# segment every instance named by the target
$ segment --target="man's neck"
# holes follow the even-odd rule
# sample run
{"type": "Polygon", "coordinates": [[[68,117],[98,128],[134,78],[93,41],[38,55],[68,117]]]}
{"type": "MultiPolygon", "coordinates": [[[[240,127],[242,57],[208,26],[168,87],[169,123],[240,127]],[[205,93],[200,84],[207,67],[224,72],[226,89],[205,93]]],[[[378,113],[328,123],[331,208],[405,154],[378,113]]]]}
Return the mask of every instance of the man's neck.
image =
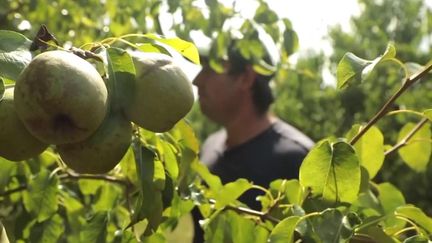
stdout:
{"type": "Polygon", "coordinates": [[[227,133],[226,147],[228,148],[236,146],[246,142],[259,134],[269,128],[274,120],[270,114],[259,115],[254,114],[249,116],[236,116],[238,117],[225,126],[227,133]]]}

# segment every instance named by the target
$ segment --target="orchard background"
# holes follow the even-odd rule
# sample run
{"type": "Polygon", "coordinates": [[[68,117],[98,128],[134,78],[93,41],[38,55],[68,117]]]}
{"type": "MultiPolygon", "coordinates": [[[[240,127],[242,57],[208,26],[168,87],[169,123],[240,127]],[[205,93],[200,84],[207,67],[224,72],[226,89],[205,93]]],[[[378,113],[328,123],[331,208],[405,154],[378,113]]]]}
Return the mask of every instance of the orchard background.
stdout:
{"type": "MultiPolygon", "coordinates": [[[[11,242],[81,242],[133,242],[138,241],[163,242],[174,237],[168,233],[176,226],[183,227],[188,221],[179,221],[196,203],[208,218],[206,236],[209,242],[250,242],[252,236],[257,241],[285,242],[299,238],[307,242],[345,242],[350,240],[384,242],[426,242],[432,231],[432,196],[431,133],[432,83],[428,75],[431,50],[432,13],[425,1],[384,0],[377,2],[358,0],[362,7],[360,15],[351,19],[352,32],[347,33],[337,26],[331,29],[328,36],[334,50],[331,56],[312,52],[301,56],[294,65],[287,60],[301,45],[289,20],[280,18],[261,0],[253,21],[263,27],[280,45],[282,52],[282,65],[275,80],[274,89],[278,99],[273,109],[276,114],[298,127],[319,143],[317,150],[327,148],[347,159],[361,176],[342,179],[336,176],[335,183],[359,185],[329,195],[316,187],[321,183],[311,180],[318,175],[306,175],[298,181],[276,181],[267,191],[267,196],[262,198],[263,212],[245,212],[235,203],[236,196],[254,186],[243,180],[224,186],[197,162],[200,141],[218,127],[200,115],[197,106],[169,133],[157,134],[142,130],[140,143],[132,143],[130,150],[117,168],[108,174],[91,176],[56,170],[58,163],[55,150],[49,149],[39,157],[24,162],[12,163],[0,157],[0,219],[11,242]],[[374,125],[360,140],[353,142],[353,138],[361,129],[407,81],[407,77],[419,77],[394,102],[390,102],[374,125]],[[322,70],[328,66],[338,81],[334,86],[323,83],[322,70]],[[236,235],[238,225],[245,231],[236,235]],[[354,145],[355,155],[349,148],[349,144],[354,145]],[[338,232],[329,236],[326,232],[338,232]],[[313,188],[309,193],[305,188],[313,188]]],[[[170,38],[177,37],[191,42],[191,31],[200,30],[208,36],[218,34],[221,43],[229,37],[220,32],[225,21],[239,16],[233,6],[227,6],[215,0],[201,2],[189,0],[181,1],[65,1],[0,0],[0,29],[18,32],[32,40],[43,23],[63,46],[68,48],[126,35],[156,33],[170,38]],[[160,18],[161,14],[167,15],[174,14],[175,18],[160,18]]],[[[242,32],[253,35],[255,30],[248,20],[243,20],[242,32]]],[[[10,85],[15,82],[0,72],[4,84],[10,85]]],[[[0,42],[0,54],[6,53],[5,42],[0,42]]],[[[179,39],[169,44],[179,48],[179,39]]],[[[330,160],[330,168],[336,166],[330,160]]]]}

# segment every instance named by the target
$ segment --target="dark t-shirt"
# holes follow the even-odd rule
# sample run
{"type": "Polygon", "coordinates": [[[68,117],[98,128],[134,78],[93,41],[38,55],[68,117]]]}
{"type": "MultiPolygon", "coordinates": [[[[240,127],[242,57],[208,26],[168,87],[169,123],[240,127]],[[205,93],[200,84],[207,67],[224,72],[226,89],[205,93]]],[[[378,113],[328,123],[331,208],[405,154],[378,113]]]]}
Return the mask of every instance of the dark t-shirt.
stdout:
{"type": "MultiPolygon", "coordinates": [[[[224,129],[220,130],[208,137],[201,149],[200,160],[207,165],[212,173],[220,177],[223,184],[237,180],[239,178],[244,178],[257,185],[267,187],[271,181],[281,178],[288,179],[298,178],[298,174],[301,163],[309,150],[314,144],[312,140],[292,126],[280,120],[276,120],[269,128],[248,141],[235,147],[225,150],[226,132],[224,129]]],[[[260,203],[255,199],[259,192],[256,190],[249,190],[239,199],[253,209],[260,209],[260,203]]]]}
{"type": "MultiPolygon", "coordinates": [[[[277,179],[289,179],[298,178],[299,169],[302,161],[310,149],[314,144],[312,140],[294,127],[278,119],[269,128],[243,144],[225,150],[226,132],[224,129],[220,130],[209,136],[203,144],[200,153],[200,160],[209,167],[210,171],[221,178],[223,184],[237,180],[239,178],[244,178],[256,184],[267,188],[270,182],[277,179]]],[[[253,209],[260,210],[260,204],[256,199],[260,192],[256,190],[249,190],[238,199],[253,209]]],[[[202,242],[202,232],[197,224],[195,228],[197,236],[200,240],[195,239],[195,242],[202,242]]],[[[193,216],[197,217],[196,209],[193,216]]]]}

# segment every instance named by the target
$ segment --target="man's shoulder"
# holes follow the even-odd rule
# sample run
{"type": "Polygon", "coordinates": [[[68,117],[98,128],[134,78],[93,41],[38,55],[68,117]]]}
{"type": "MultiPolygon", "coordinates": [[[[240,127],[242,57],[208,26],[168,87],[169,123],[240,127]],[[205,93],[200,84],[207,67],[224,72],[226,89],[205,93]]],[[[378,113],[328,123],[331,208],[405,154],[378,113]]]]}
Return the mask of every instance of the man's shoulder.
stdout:
{"type": "Polygon", "coordinates": [[[274,130],[284,138],[290,140],[295,143],[307,150],[310,150],[314,145],[315,144],[312,139],[302,132],[297,128],[290,124],[278,118],[277,118],[274,123],[274,130]]]}

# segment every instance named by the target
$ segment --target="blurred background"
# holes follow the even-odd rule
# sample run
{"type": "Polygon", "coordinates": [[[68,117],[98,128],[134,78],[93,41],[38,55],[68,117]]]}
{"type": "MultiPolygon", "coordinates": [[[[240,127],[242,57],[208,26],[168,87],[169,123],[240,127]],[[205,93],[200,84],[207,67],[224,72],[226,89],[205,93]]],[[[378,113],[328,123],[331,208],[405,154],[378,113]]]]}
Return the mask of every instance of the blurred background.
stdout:
{"type": "MultiPolygon", "coordinates": [[[[413,62],[423,65],[430,61],[432,42],[432,1],[420,0],[381,0],[377,1],[361,0],[304,1],[284,0],[265,1],[261,0],[236,1],[228,0],[90,0],[0,0],[0,29],[15,30],[33,39],[41,24],[45,24],[65,48],[76,47],[110,37],[133,33],[156,33],[169,37],[179,37],[185,40],[202,42],[222,36],[227,24],[239,23],[239,31],[245,35],[252,34],[251,20],[264,28],[278,44],[282,54],[281,66],[274,81],[273,86],[277,100],[272,109],[280,117],[299,128],[317,141],[330,136],[343,137],[352,125],[366,123],[379,109],[388,97],[400,87],[402,79],[400,69],[383,66],[374,72],[366,82],[338,91],[335,86],[336,66],[345,53],[349,52],[366,59],[374,59],[384,52],[388,43],[393,42],[397,51],[397,58],[403,62],[413,62]]],[[[424,210],[428,215],[432,215],[432,167],[430,160],[426,170],[418,172],[414,171],[401,160],[396,152],[386,157],[383,168],[375,178],[376,182],[389,181],[398,187],[405,195],[407,203],[415,204],[424,210]]],[[[394,109],[406,109],[423,110],[432,108],[432,81],[424,80],[413,87],[396,101],[394,109]]],[[[377,125],[385,135],[385,143],[391,146],[396,144],[399,131],[405,123],[418,121],[418,117],[407,114],[399,114],[385,117],[377,125]]],[[[200,140],[218,127],[204,118],[199,111],[199,107],[195,105],[187,118],[200,140]]],[[[191,79],[200,67],[188,66],[191,79]]]]}

